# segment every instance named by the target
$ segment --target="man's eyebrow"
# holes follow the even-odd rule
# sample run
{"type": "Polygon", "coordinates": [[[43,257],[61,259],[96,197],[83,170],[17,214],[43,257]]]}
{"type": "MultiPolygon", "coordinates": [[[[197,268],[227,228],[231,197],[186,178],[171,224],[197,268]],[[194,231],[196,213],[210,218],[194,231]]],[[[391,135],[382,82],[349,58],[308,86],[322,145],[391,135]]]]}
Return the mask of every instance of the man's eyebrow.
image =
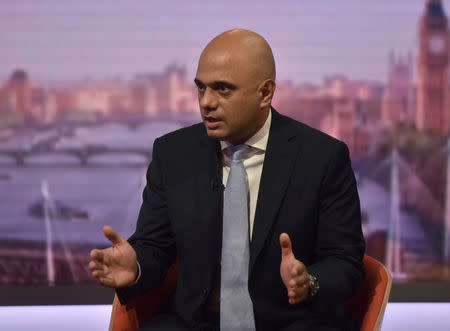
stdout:
{"type": "Polygon", "coordinates": [[[202,81],[196,78],[195,77],[194,81],[196,85],[208,85],[214,88],[216,88],[219,86],[224,86],[230,89],[235,89],[236,87],[236,85],[224,80],[220,80],[214,81],[208,84],[203,83],[202,81]]]}
{"type": "Polygon", "coordinates": [[[210,85],[215,86],[224,86],[230,89],[232,89],[236,88],[236,85],[233,84],[227,81],[217,80],[219,81],[215,81],[210,84],[210,85]]]}

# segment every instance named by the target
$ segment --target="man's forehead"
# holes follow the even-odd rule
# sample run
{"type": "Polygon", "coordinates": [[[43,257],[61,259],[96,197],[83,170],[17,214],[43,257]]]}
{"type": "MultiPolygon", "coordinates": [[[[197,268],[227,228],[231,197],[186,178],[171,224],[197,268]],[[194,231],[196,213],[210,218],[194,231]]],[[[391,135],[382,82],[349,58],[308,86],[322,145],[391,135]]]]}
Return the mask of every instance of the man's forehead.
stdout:
{"type": "Polygon", "coordinates": [[[225,68],[213,66],[209,67],[204,66],[202,67],[199,66],[198,71],[197,69],[196,79],[206,84],[216,81],[221,81],[232,82],[237,79],[236,78],[232,71],[228,70],[225,68]]]}
{"type": "Polygon", "coordinates": [[[230,68],[230,66],[235,66],[240,64],[238,63],[243,61],[238,57],[233,57],[233,56],[230,50],[217,50],[211,51],[205,50],[201,55],[199,59],[199,68],[204,67],[211,69],[215,69],[219,70],[227,68],[230,68]]]}
{"type": "Polygon", "coordinates": [[[207,65],[209,66],[203,65],[203,67],[200,63],[197,71],[196,78],[204,83],[215,81],[233,81],[236,79],[236,75],[227,66],[211,65],[207,65]]]}
{"type": "Polygon", "coordinates": [[[199,60],[196,78],[206,83],[208,81],[225,81],[232,82],[237,81],[250,74],[250,64],[243,59],[237,56],[232,56],[231,54],[219,53],[202,54],[199,60]]]}

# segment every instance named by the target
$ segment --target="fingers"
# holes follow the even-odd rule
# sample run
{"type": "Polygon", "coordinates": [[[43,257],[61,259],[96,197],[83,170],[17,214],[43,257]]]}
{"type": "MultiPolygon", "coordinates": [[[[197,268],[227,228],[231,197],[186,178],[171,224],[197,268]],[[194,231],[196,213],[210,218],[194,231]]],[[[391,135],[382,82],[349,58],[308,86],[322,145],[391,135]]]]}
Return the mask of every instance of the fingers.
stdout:
{"type": "Polygon", "coordinates": [[[287,290],[288,297],[294,299],[303,296],[303,294],[308,292],[309,281],[307,277],[303,276],[291,280],[288,285],[287,290]]]}
{"type": "Polygon", "coordinates": [[[292,254],[293,256],[291,241],[288,234],[287,233],[283,233],[281,234],[280,235],[280,243],[282,254],[282,258],[289,256],[292,254]]]}
{"type": "Polygon", "coordinates": [[[305,277],[304,275],[306,271],[306,269],[305,265],[301,262],[297,260],[295,261],[299,263],[294,263],[294,264],[291,269],[290,272],[291,277],[295,278],[293,277],[301,276],[305,277]]]}
{"type": "MultiPolygon", "coordinates": [[[[97,281],[100,285],[112,288],[116,287],[115,281],[111,274],[111,270],[110,265],[113,246],[105,249],[95,249],[91,250],[90,254],[91,260],[88,265],[92,275],[97,281]]],[[[102,229],[105,235],[113,244],[119,243],[122,239],[117,234],[111,227],[106,226],[102,229]]]]}
{"type": "Polygon", "coordinates": [[[289,299],[289,303],[292,305],[297,304],[307,299],[305,298],[308,296],[302,296],[304,297],[291,298],[289,299]]]}
{"type": "Polygon", "coordinates": [[[308,295],[309,290],[309,286],[308,282],[302,281],[300,281],[288,289],[288,293],[289,303],[291,304],[295,304],[300,302],[306,299],[308,295]]]}
{"type": "Polygon", "coordinates": [[[105,275],[106,271],[106,267],[104,264],[96,262],[97,261],[90,261],[89,263],[89,267],[92,272],[92,275],[96,278],[102,277],[105,275]]]}
{"type": "Polygon", "coordinates": [[[309,289],[309,275],[304,264],[300,261],[296,260],[296,263],[290,268],[289,273],[289,280],[286,284],[287,292],[290,304],[296,304],[306,299],[308,295],[309,289]]]}
{"type": "Polygon", "coordinates": [[[105,286],[110,287],[114,287],[115,284],[114,284],[113,280],[108,272],[108,268],[104,264],[93,261],[90,261],[89,266],[92,272],[92,276],[96,279],[99,284],[105,286]]]}
{"type": "Polygon", "coordinates": [[[94,250],[91,250],[90,255],[91,259],[92,259],[99,262],[103,262],[104,258],[104,254],[103,250],[96,249],[92,249],[94,250]]]}
{"type": "Polygon", "coordinates": [[[109,226],[104,226],[103,228],[103,232],[105,236],[106,237],[115,245],[119,244],[123,239],[109,226]]]}
{"type": "Polygon", "coordinates": [[[103,259],[104,261],[104,254],[102,250],[99,250],[95,249],[91,251],[90,255],[92,259],[89,263],[88,265],[91,271],[93,276],[98,279],[100,277],[104,276],[107,267],[105,265],[103,259]]]}
{"type": "Polygon", "coordinates": [[[307,285],[309,281],[308,275],[305,273],[298,276],[294,277],[289,281],[288,285],[288,289],[294,289],[307,285]]]}
{"type": "Polygon", "coordinates": [[[90,261],[89,264],[89,269],[90,267],[91,271],[95,271],[99,270],[103,271],[104,269],[104,265],[100,263],[94,261],[90,261]]]}

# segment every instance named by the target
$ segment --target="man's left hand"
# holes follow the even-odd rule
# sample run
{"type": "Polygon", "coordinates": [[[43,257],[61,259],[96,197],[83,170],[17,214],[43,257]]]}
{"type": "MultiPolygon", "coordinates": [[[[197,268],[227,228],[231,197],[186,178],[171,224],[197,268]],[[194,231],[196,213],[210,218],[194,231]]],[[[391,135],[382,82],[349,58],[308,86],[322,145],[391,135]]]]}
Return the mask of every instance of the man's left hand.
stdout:
{"type": "Polygon", "coordinates": [[[292,245],[288,234],[282,233],[280,236],[280,243],[282,254],[282,258],[280,268],[281,277],[286,287],[290,304],[297,304],[307,299],[309,292],[309,284],[310,278],[305,265],[300,261],[296,259],[292,251],[292,245]]]}

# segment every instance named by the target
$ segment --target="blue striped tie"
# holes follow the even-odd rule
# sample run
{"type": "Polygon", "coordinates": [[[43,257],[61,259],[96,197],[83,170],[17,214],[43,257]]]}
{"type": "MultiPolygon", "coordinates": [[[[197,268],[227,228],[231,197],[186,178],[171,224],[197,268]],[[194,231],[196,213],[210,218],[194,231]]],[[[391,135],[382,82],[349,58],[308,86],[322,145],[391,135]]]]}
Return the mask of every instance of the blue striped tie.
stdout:
{"type": "Polygon", "coordinates": [[[251,146],[243,145],[239,145],[229,147],[232,157],[229,176],[224,194],[223,223],[221,274],[220,315],[220,331],[255,331],[255,326],[252,302],[248,290],[249,246],[249,233],[247,187],[246,172],[243,163],[242,158],[251,146]]]}

